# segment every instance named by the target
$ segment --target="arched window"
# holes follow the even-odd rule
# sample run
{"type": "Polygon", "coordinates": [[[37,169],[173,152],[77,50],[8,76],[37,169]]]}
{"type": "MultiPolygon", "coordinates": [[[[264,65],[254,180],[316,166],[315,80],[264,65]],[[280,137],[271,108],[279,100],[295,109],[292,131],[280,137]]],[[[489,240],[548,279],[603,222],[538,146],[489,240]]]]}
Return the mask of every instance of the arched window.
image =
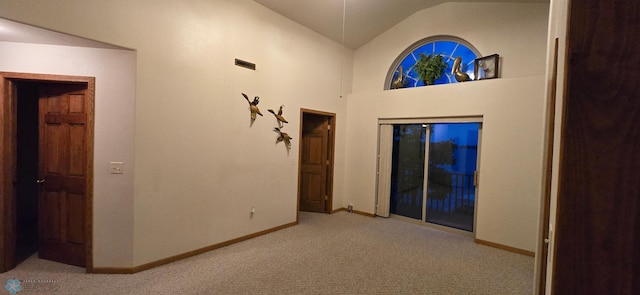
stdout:
{"type": "Polygon", "coordinates": [[[452,36],[434,36],[420,40],[409,47],[400,55],[396,59],[389,69],[385,83],[385,90],[392,89],[424,86],[425,84],[414,69],[416,63],[422,54],[426,55],[433,54],[441,55],[447,65],[445,72],[439,79],[435,80],[434,84],[440,84],[457,83],[457,81],[452,73],[453,64],[456,57],[461,57],[462,61],[460,66],[460,70],[468,75],[472,81],[474,78],[474,62],[476,58],[481,56],[478,50],[468,42],[460,38],[452,36]],[[402,80],[399,79],[399,75],[402,75],[402,80]]]}

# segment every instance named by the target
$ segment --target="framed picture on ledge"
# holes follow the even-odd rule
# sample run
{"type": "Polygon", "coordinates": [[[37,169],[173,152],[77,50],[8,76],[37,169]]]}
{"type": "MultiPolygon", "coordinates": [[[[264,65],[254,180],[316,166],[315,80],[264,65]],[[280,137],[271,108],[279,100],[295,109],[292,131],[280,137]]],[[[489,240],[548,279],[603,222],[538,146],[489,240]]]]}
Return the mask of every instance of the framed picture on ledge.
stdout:
{"type": "Polygon", "coordinates": [[[492,55],[486,56],[475,59],[474,66],[474,72],[475,80],[480,80],[487,79],[498,78],[499,62],[499,54],[494,54],[492,55]]]}

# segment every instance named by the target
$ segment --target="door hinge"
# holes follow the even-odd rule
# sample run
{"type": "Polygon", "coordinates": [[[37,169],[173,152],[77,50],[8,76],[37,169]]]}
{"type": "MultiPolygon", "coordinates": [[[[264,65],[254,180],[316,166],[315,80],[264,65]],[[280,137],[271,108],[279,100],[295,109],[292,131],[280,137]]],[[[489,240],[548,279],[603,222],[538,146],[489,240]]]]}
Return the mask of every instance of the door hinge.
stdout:
{"type": "Polygon", "coordinates": [[[478,186],[479,178],[479,173],[478,171],[474,171],[474,186],[478,186]]]}
{"type": "Polygon", "coordinates": [[[328,200],[328,196],[326,194],[324,198],[325,198],[325,202],[326,201],[328,200]]]}

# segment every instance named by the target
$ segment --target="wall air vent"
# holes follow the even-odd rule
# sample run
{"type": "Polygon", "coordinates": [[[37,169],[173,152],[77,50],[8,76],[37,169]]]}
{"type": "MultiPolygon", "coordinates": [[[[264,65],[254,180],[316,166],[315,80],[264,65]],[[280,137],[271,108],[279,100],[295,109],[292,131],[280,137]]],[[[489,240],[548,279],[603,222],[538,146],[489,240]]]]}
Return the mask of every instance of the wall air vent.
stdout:
{"type": "Polygon", "coordinates": [[[252,70],[254,70],[256,69],[256,65],[253,63],[247,61],[241,60],[236,58],[235,61],[235,65],[238,66],[252,70]]]}

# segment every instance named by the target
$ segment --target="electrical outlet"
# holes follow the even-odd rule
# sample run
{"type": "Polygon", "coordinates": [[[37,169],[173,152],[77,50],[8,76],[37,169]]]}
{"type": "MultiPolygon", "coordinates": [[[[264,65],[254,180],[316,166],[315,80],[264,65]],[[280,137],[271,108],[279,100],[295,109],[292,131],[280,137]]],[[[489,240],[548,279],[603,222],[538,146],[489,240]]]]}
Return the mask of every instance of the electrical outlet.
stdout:
{"type": "Polygon", "coordinates": [[[113,174],[124,174],[124,166],[123,162],[110,162],[110,173],[113,174]]]}

